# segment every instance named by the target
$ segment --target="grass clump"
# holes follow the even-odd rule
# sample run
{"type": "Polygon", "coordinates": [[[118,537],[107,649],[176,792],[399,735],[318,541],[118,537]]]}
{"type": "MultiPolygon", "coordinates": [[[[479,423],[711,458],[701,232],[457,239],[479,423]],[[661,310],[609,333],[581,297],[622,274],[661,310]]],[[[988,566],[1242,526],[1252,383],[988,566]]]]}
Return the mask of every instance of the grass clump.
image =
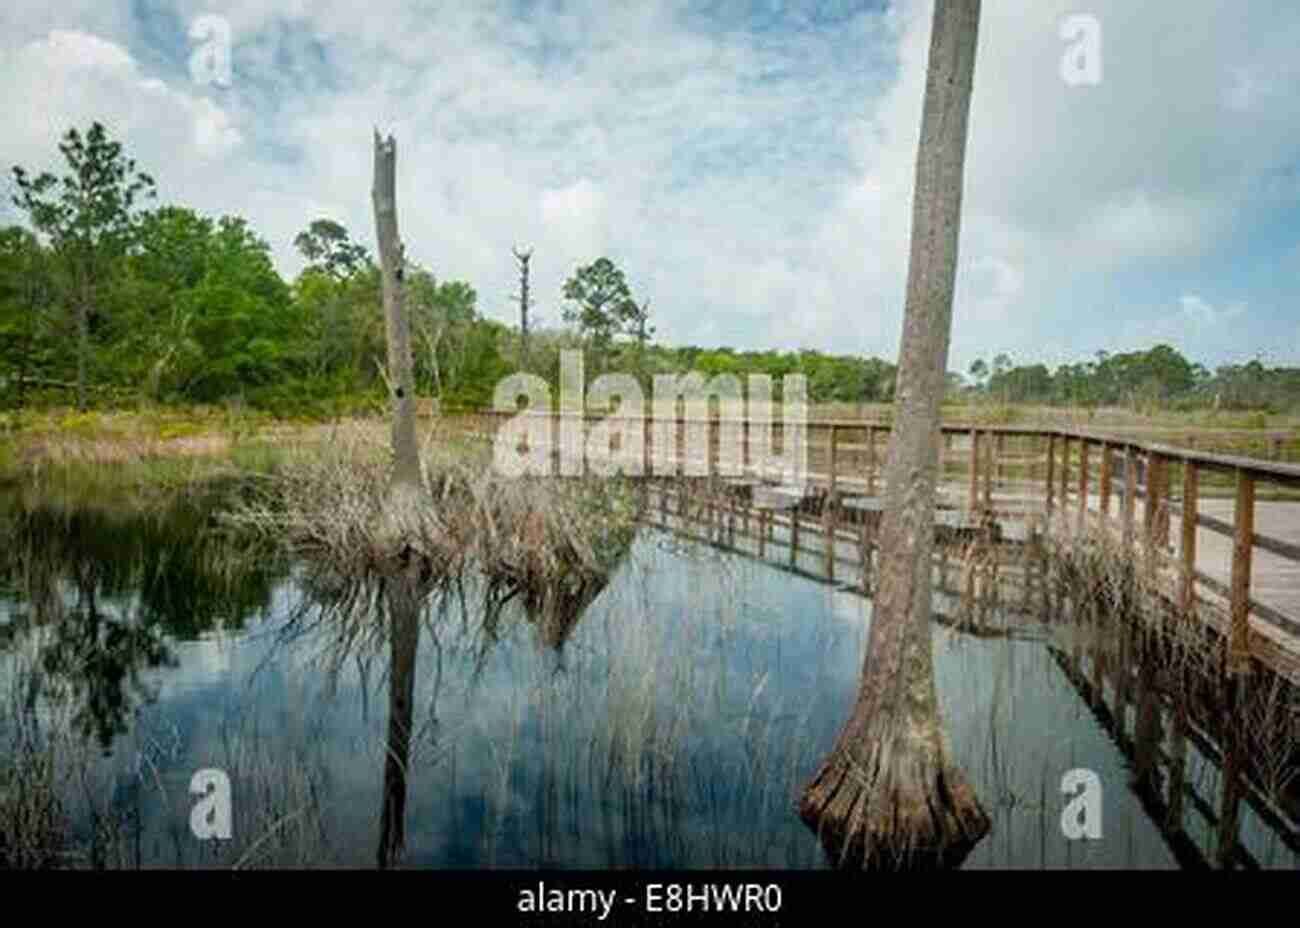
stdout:
{"type": "Polygon", "coordinates": [[[10,732],[5,740],[5,756],[0,761],[0,869],[50,869],[59,865],[64,854],[67,829],[57,768],[55,751],[18,732],[10,732]]]}
{"type": "Polygon", "coordinates": [[[386,429],[374,422],[339,425],[315,452],[286,456],[278,472],[261,483],[256,492],[224,516],[229,523],[277,540],[290,551],[348,580],[387,575],[416,560],[427,576],[446,579],[470,570],[531,590],[570,580],[605,577],[631,539],[636,516],[635,493],[624,481],[595,479],[511,478],[497,473],[492,465],[490,445],[432,435],[422,454],[422,484],[415,493],[400,502],[401,511],[394,516],[389,476],[391,458],[386,429]]]}

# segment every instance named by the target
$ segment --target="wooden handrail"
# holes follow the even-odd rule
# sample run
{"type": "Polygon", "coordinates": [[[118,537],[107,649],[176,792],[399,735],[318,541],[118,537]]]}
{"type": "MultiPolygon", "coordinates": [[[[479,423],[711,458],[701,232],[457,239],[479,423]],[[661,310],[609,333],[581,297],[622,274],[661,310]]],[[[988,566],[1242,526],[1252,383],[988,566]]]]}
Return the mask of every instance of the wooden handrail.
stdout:
{"type": "MultiPolygon", "coordinates": [[[[1111,525],[1112,496],[1119,495],[1118,527],[1124,547],[1150,571],[1155,571],[1170,540],[1170,514],[1179,513],[1181,558],[1177,562],[1175,600],[1187,609],[1195,608],[1197,585],[1227,596],[1229,603],[1228,663],[1233,670],[1246,667],[1249,616],[1255,616],[1294,637],[1300,622],[1251,597],[1251,557],[1254,547],[1300,564],[1300,546],[1255,532],[1253,516],[1258,484],[1267,483],[1300,489],[1300,466],[1147,442],[1113,432],[1032,426],[944,423],[940,428],[941,473],[955,465],[965,472],[967,505],[971,511],[993,510],[993,478],[1003,485],[1000,465],[1009,463],[1028,476],[1010,482],[1037,484],[1044,466],[1045,478],[1037,495],[1049,511],[1060,510],[1084,528],[1094,516],[1111,525]],[[1212,582],[1196,566],[1196,529],[1200,527],[1234,539],[1229,583],[1212,582]],[[1203,473],[1228,473],[1235,479],[1236,499],[1233,522],[1224,521],[1196,512],[1203,473]],[[1182,506],[1171,497],[1170,465],[1182,466],[1182,506]],[[1022,444],[1008,460],[1005,447],[1011,439],[1033,439],[1034,452],[1027,453],[1022,444]],[[1090,495],[1099,492],[1098,512],[1090,510],[1090,495]],[[969,439],[969,445],[959,449],[952,440],[958,436],[969,439]],[[1099,460],[1099,486],[1093,486],[1099,460]]],[[[883,466],[876,436],[892,427],[885,422],[832,419],[796,422],[805,450],[819,452],[830,470],[815,475],[834,501],[849,485],[876,496],[883,466]],[[844,440],[854,432],[865,436],[864,445],[844,440]],[[826,433],[821,441],[808,440],[813,433],[826,433]]],[[[668,422],[649,411],[642,417],[581,410],[567,415],[543,410],[522,413],[558,420],[581,436],[585,423],[609,420],[644,421],[646,461],[662,424],[675,446],[686,439],[690,425],[707,434],[705,473],[713,473],[722,426],[733,426],[742,436],[742,473],[750,472],[749,441],[756,421],[748,417],[675,415],[668,422]]],[[[503,420],[521,415],[514,411],[487,410],[474,415],[476,429],[490,435],[503,420]]],[[[785,447],[791,431],[776,414],[768,424],[785,447]]],[[[672,447],[675,464],[686,461],[685,448],[672,447]]],[[[1283,433],[1249,432],[1253,436],[1278,440],[1283,433]]],[[[825,516],[833,532],[838,512],[833,508],[825,516]]],[[[791,530],[798,537],[797,519],[791,530]]]]}
{"type": "MultiPolygon", "coordinates": [[[[1300,465],[1222,454],[1143,441],[1117,433],[1123,430],[1102,431],[1030,426],[988,425],[977,423],[943,423],[940,428],[944,435],[969,435],[975,432],[995,440],[1002,436],[1058,438],[1068,442],[1086,442],[1096,445],[1104,444],[1121,450],[1129,448],[1145,456],[1158,455],[1173,461],[1194,462],[1201,468],[1224,472],[1246,471],[1254,478],[1300,488],[1300,465]]],[[[891,425],[885,422],[829,419],[802,422],[804,431],[854,430],[890,431],[891,425]]],[[[679,415],[673,418],[676,423],[684,425],[744,423],[747,429],[755,421],[749,417],[732,418],[715,415],[696,417],[679,415]]],[[[1293,431],[1265,431],[1241,430],[1235,435],[1273,440],[1300,439],[1300,433],[1293,431]]],[[[580,418],[593,421],[628,419],[658,421],[658,417],[648,410],[642,417],[584,411],[580,418]]],[[[512,417],[522,414],[557,417],[559,412],[505,411],[490,409],[477,413],[500,417],[512,417]]],[[[769,421],[773,428],[780,429],[784,423],[777,414],[769,421]]],[[[862,446],[844,443],[840,450],[859,450],[862,446]]],[[[1176,434],[1192,434],[1185,430],[1166,430],[1176,434]]],[[[809,442],[810,449],[827,447],[809,442]]],[[[1162,430],[1152,429],[1142,431],[1151,434],[1162,430]]],[[[449,415],[471,415],[475,413],[455,413],[449,415]]],[[[1231,434],[1224,430],[1213,434],[1231,434]]]]}

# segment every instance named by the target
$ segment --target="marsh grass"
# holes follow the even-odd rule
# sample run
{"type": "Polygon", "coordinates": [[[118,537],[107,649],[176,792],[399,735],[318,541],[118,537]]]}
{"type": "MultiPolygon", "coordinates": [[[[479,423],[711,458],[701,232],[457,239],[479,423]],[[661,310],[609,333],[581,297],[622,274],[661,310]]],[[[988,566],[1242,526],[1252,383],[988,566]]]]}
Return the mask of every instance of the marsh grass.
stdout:
{"type": "Polygon", "coordinates": [[[23,695],[18,687],[10,687],[4,695],[6,706],[0,717],[0,869],[46,869],[62,865],[68,853],[66,809],[62,798],[65,784],[59,761],[66,742],[45,731],[23,704],[23,695]]]}
{"type": "MultiPolygon", "coordinates": [[[[1202,620],[1177,608],[1167,597],[1159,570],[1148,563],[1146,555],[1127,546],[1117,534],[1091,523],[1086,531],[1079,531],[1071,518],[1057,516],[1043,534],[1040,555],[1050,599],[1059,613],[1115,646],[1137,632],[1161,652],[1162,675],[1170,682],[1185,675],[1215,678],[1221,670],[1222,645],[1202,620]]],[[[1210,608],[1210,604],[1198,603],[1198,609],[1210,608]]]]}
{"type": "Polygon", "coordinates": [[[341,578],[381,577],[416,559],[426,581],[441,581],[474,571],[544,596],[558,589],[579,597],[584,586],[606,577],[634,534],[636,495],[627,483],[615,480],[501,477],[493,467],[488,446],[431,433],[422,453],[422,484],[414,497],[403,501],[395,535],[391,516],[387,435],[375,424],[354,423],[341,426],[317,451],[285,457],[277,473],[260,484],[256,492],[225,515],[225,523],[280,542],[295,555],[321,566],[341,578]]]}
{"type": "MultiPolygon", "coordinates": [[[[1155,572],[1111,533],[1095,529],[1085,532],[1056,523],[1045,537],[1044,563],[1050,590],[1055,643],[1081,667],[1085,659],[1101,679],[1098,663],[1128,695],[1130,687],[1153,687],[1167,708],[1157,711],[1156,737],[1181,724],[1172,715],[1192,712],[1223,754],[1233,753],[1258,801],[1286,811],[1292,823],[1300,819],[1300,687],[1254,661],[1251,674],[1240,679],[1225,674],[1224,641],[1200,618],[1178,609],[1163,593],[1155,572]]],[[[1142,713],[1136,706],[1123,708],[1117,722],[1124,729],[1142,713]]],[[[1140,788],[1149,788],[1140,768],[1135,773],[1140,788]]],[[[1143,737],[1140,729],[1132,736],[1140,750],[1143,737]]],[[[1198,602],[1198,610],[1220,608],[1210,603],[1198,602]]]]}

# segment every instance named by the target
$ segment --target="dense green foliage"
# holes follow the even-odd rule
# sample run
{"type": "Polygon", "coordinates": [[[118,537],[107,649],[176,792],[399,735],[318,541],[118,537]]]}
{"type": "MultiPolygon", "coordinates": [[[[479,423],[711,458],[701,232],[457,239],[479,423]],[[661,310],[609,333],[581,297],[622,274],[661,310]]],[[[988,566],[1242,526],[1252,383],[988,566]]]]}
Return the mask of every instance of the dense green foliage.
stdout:
{"type": "Polygon", "coordinates": [[[127,158],[120,143],[110,139],[102,124],[95,122],[84,137],[75,127],[67,132],[59,146],[67,170],[61,177],[47,171],[33,176],[20,166],[13,167],[13,178],[17,193],[12,202],[27,215],[33,228],[47,240],[49,262],[62,276],[65,301],[73,307],[77,328],[77,406],[86,408],[92,333],[105,319],[100,306],[117,264],[125,257],[138,232],[136,200],[155,196],[155,183],[149,175],[137,171],[134,160],[127,158]]]}
{"type": "Polygon", "coordinates": [[[1197,408],[1252,409],[1281,411],[1300,407],[1300,368],[1268,368],[1258,361],[1220,367],[1215,372],[1189,360],[1168,345],[1157,345],[1149,350],[1117,354],[1098,352],[1094,361],[1062,365],[1053,371],[1041,364],[1015,366],[1006,355],[999,355],[990,366],[981,360],[973,363],[969,372],[976,383],[971,391],[1007,403],[1036,403],[1088,406],[1127,406],[1140,413],[1169,408],[1197,408]]]}
{"type": "MultiPolygon", "coordinates": [[[[15,204],[27,218],[27,227],[0,228],[0,406],[69,403],[83,382],[88,404],[104,407],[151,403],[239,403],[281,414],[330,414],[383,407],[385,345],[378,270],[369,252],[340,224],[327,218],[311,219],[293,243],[308,263],[295,281],[283,281],[273,265],[269,246],[241,217],[208,217],[179,205],[139,208],[155,187],[97,123],[84,134],[71,129],[60,144],[64,176],[14,167],[15,204]]],[[[636,374],[649,396],[653,375],[697,370],[703,374],[770,375],[778,397],[783,376],[803,374],[811,402],[866,403],[892,401],[895,366],[885,360],[800,351],[747,351],[656,345],[647,301],[635,298],[621,269],[605,256],[576,269],[561,289],[563,328],[531,332],[527,368],[557,385],[562,350],[582,349],[589,375],[611,370],[636,374]]],[[[1175,406],[1285,409],[1300,405],[1300,371],[1253,364],[1210,372],[1167,346],[1048,369],[1044,364],[1015,366],[1006,355],[972,364],[969,379],[950,374],[950,398],[1077,405],[1129,405],[1142,410],[1175,406]]],[[[473,286],[409,264],[405,273],[418,391],[451,407],[489,405],[498,381],[521,367],[519,330],[483,316],[473,286]]]]}

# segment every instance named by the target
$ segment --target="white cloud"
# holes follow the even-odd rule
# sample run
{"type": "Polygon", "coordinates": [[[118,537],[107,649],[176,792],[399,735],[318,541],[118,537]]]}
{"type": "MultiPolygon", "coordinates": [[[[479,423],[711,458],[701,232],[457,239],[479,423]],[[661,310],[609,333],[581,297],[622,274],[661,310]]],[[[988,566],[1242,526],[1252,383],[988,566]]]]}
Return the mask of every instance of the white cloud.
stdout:
{"type": "Polygon", "coordinates": [[[605,198],[600,189],[588,179],[584,178],[575,183],[556,189],[543,191],[540,197],[541,219],[548,233],[559,238],[567,255],[599,254],[604,251],[608,238],[605,219],[605,198]]]}
{"type": "MultiPolygon", "coordinates": [[[[66,127],[104,118],[169,197],[212,211],[242,213],[271,241],[282,271],[297,272],[292,236],[318,215],[332,215],[369,240],[370,131],[376,125],[397,135],[402,231],[416,260],[476,285],[485,312],[507,318],[516,272],[510,245],[531,245],[539,315],[558,319],[561,283],[574,267],[608,252],[655,310],[660,336],[673,342],[891,353],[896,349],[907,269],[912,189],[932,8],[928,0],[906,0],[829,29],[764,33],[686,26],[677,5],[639,3],[518,6],[505,4],[386,5],[382,16],[357,17],[354,3],[240,0],[221,6],[234,31],[234,85],[222,92],[145,64],[145,32],[126,5],[68,1],[57,6],[19,0],[0,16],[5,162],[45,166],[66,127]]],[[[1187,273],[1204,272],[1269,210],[1295,209],[1300,190],[1276,179],[1300,157],[1300,99],[1276,89],[1296,85],[1300,11],[1288,5],[1191,0],[1177,12],[1122,0],[1092,0],[1104,30],[1105,78],[1101,87],[1071,89],[1060,80],[1058,23],[1074,4],[1044,0],[1033,4],[985,4],[971,123],[952,367],[1005,349],[1025,358],[1083,351],[1115,331],[1114,317],[1146,329],[1190,316],[1105,288],[1120,274],[1150,274],[1174,292],[1206,286],[1187,273]]],[[[184,50],[184,25],[209,4],[186,0],[175,5],[184,50]]]]}
{"type": "Polygon", "coordinates": [[[45,41],[33,43],[28,49],[34,59],[48,62],[55,61],[70,71],[115,72],[119,74],[134,74],[135,66],[131,56],[121,47],[93,35],[75,31],[53,30],[45,41]]]}
{"type": "Polygon", "coordinates": [[[1241,302],[1234,303],[1218,310],[1198,295],[1189,294],[1181,297],[1180,304],[1183,315],[1197,334],[1239,319],[1246,311],[1246,304],[1241,302]]]}
{"type": "MultiPolygon", "coordinates": [[[[94,119],[102,122],[136,160],[139,168],[160,177],[166,174],[170,187],[187,180],[187,167],[207,163],[206,171],[223,174],[231,168],[228,160],[244,141],[230,114],[212,100],[142,74],[132,56],[120,45],[82,32],[56,30],[43,39],[29,43],[0,63],[0,81],[10,94],[3,110],[9,128],[5,149],[6,160],[38,169],[60,170],[65,166],[50,159],[57,143],[68,127],[87,128],[94,119]]],[[[202,183],[191,188],[199,204],[231,206],[232,197],[202,196],[202,183]]]]}
{"type": "Polygon", "coordinates": [[[1212,207],[1194,203],[1154,202],[1145,191],[1138,190],[1100,205],[1086,214],[1077,233],[1076,247],[1081,255],[1090,255],[1099,260],[1119,262],[1143,257],[1158,258],[1173,255],[1199,253],[1211,243],[1216,216],[1212,207]]]}

